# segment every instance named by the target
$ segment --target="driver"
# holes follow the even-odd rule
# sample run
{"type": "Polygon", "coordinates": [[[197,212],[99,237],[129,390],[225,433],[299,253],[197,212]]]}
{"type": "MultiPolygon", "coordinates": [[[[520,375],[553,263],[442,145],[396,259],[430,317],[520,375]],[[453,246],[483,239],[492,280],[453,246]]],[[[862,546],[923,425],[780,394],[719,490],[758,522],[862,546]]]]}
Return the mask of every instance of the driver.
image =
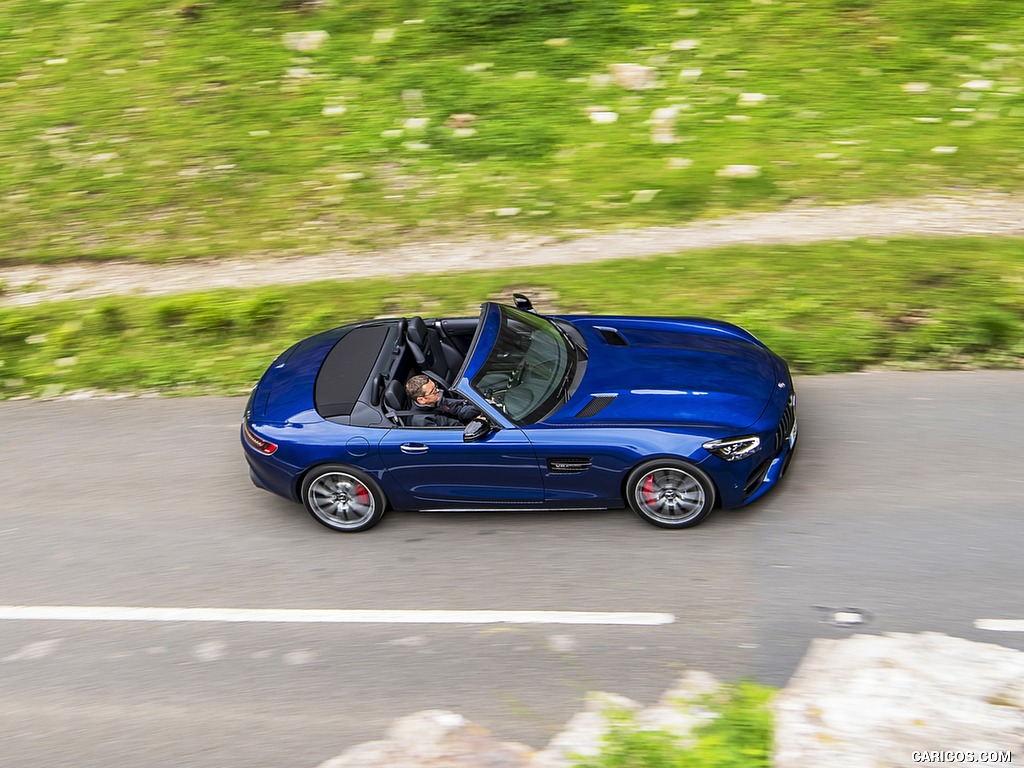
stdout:
{"type": "Polygon", "coordinates": [[[446,397],[433,381],[424,375],[414,375],[407,380],[405,387],[411,403],[410,426],[420,427],[425,426],[461,426],[482,414],[477,407],[465,400],[456,398],[446,397]]]}

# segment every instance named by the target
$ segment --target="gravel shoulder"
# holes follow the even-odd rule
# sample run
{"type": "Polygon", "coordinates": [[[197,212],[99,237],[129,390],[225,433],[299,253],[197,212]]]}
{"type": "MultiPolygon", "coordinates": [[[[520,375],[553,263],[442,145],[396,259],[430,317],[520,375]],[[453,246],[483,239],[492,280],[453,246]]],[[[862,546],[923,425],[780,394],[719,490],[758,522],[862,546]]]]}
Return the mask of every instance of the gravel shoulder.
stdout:
{"type": "Polygon", "coordinates": [[[457,242],[423,242],[384,250],[358,253],[341,251],[311,256],[178,262],[160,265],[125,262],[95,262],[54,266],[25,265],[0,269],[0,306],[26,306],[55,300],[96,298],[115,294],[160,295],[219,288],[239,288],[363,277],[414,274],[429,270],[462,271],[590,262],[616,258],[635,258],[694,249],[707,249],[740,244],[796,244],[838,239],[973,235],[1024,236],[1024,196],[985,192],[968,196],[937,195],[905,200],[836,206],[792,207],[769,213],[736,215],[674,227],[657,227],[582,236],[574,240],[536,236],[501,239],[478,238],[457,242]]]}

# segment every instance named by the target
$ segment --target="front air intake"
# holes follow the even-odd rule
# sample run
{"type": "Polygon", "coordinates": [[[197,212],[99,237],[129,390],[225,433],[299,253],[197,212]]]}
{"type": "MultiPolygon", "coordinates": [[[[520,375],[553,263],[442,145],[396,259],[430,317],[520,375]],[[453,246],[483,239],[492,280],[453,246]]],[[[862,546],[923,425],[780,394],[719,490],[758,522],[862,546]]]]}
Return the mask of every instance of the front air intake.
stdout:
{"type": "Polygon", "coordinates": [[[605,408],[615,400],[616,395],[595,395],[590,402],[585,405],[576,415],[576,418],[587,418],[595,415],[605,408]]]}
{"type": "Polygon", "coordinates": [[[595,330],[600,333],[605,342],[611,346],[628,346],[628,342],[617,329],[609,327],[595,326],[595,330]]]}

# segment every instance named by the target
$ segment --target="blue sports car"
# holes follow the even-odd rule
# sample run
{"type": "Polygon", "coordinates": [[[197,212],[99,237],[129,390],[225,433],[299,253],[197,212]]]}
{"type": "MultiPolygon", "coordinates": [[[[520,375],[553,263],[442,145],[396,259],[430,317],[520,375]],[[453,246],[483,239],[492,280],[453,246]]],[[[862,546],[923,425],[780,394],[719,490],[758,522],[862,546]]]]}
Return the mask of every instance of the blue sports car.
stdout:
{"type": "Polygon", "coordinates": [[[254,485],[303,504],[317,521],[335,531],[357,532],[375,526],[386,510],[631,509],[648,523],[666,528],[687,528],[701,523],[715,507],[734,508],[754,501],[776,484],[791,461],[797,438],[794,386],[786,363],[751,334],[736,325],[707,319],[612,316],[539,316],[525,296],[515,295],[515,307],[485,302],[478,318],[427,319],[419,317],[371,320],[336,328],[305,339],[281,354],[253,389],[241,428],[242,443],[254,485]],[[414,374],[425,374],[440,386],[473,403],[481,414],[463,427],[412,427],[405,381],[414,374]]]}

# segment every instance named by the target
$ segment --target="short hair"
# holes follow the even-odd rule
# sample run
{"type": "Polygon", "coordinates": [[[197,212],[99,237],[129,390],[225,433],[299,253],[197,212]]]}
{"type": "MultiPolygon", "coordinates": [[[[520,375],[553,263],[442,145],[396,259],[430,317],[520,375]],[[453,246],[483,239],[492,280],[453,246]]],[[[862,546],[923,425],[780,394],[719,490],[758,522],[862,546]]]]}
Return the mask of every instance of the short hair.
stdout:
{"type": "Polygon", "coordinates": [[[405,387],[407,395],[414,400],[418,397],[425,396],[424,388],[431,381],[426,375],[418,374],[409,378],[406,382],[405,387]]]}

